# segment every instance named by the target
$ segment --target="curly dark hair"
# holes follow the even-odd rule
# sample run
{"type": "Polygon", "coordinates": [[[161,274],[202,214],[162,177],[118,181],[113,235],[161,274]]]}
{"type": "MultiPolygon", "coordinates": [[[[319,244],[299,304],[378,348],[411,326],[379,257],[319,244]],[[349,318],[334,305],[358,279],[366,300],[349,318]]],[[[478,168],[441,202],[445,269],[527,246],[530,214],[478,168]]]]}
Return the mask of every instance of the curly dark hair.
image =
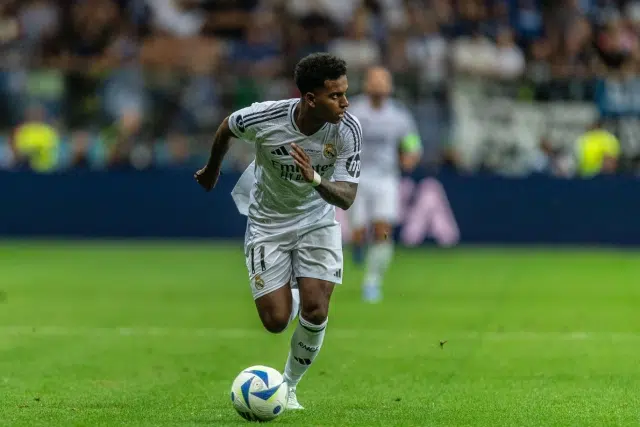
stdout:
{"type": "Polygon", "coordinates": [[[295,67],[294,78],[297,87],[303,95],[308,92],[312,92],[317,89],[324,87],[325,80],[336,80],[347,73],[347,66],[344,60],[327,53],[313,53],[300,60],[295,67]]]}

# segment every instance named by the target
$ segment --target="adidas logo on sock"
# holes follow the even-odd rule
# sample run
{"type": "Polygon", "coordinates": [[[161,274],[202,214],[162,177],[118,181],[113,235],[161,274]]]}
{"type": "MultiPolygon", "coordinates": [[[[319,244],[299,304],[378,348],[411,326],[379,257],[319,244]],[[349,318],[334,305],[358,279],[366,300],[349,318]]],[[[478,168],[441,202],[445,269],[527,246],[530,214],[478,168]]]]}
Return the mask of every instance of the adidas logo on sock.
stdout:
{"type": "Polygon", "coordinates": [[[310,359],[306,358],[299,358],[294,356],[294,359],[299,363],[302,365],[307,365],[307,366],[311,364],[312,362],[310,359]]]}
{"type": "Polygon", "coordinates": [[[285,147],[279,147],[279,148],[272,151],[271,150],[271,154],[282,156],[286,156],[289,155],[289,154],[285,147]]]}

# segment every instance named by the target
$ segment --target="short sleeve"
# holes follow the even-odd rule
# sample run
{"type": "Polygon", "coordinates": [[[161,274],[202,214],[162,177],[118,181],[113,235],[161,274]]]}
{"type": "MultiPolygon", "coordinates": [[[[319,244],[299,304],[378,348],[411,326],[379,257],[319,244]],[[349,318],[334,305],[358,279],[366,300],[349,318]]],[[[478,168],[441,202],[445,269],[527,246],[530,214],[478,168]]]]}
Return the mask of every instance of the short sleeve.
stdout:
{"type": "Polygon", "coordinates": [[[360,123],[356,117],[348,113],[346,113],[342,121],[340,134],[341,140],[339,147],[334,173],[334,180],[358,183],[361,171],[361,158],[360,158],[362,142],[362,129],[360,123]]]}
{"type": "Polygon", "coordinates": [[[265,102],[255,103],[250,106],[241,109],[234,112],[229,116],[228,121],[229,127],[232,133],[239,139],[251,142],[256,142],[256,137],[259,131],[270,123],[288,115],[288,110],[289,104],[284,102],[271,102],[265,102]]]}
{"type": "Polygon", "coordinates": [[[404,124],[403,129],[403,137],[406,137],[408,135],[413,134],[417,134],[418,130],[417,125],[413,117],[410,112],[406,111],[404,112],[403,113],[403,119],[401,122],[404,124]]]}

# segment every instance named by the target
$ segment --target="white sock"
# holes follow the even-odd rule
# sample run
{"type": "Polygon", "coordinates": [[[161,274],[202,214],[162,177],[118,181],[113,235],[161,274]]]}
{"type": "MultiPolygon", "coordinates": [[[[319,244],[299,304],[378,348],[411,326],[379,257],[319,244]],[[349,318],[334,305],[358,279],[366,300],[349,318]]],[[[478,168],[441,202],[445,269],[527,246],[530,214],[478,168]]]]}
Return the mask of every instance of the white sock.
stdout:
{"type": "Polygon", "coordinates": [[[284,377],[290,387],[296,387],[301,378],[308,369],[319,352],[324,338],[328,318],[320,325],[315,325],[307,321],[301,316],[299,316],[299,322],[291,340],[291,346],[285,368],[284,377]]]}
{"type": "Polygon", "coordinates": [[[292,310],[288,323],[287,327],[291,324],[298,314],[300,303],[300,297],[299,290],[296,286],[295,288],[291,288],[292,298],[292,310]]]}
{"type": "Polygon", "coordinates": [[[389,265],[393,256],[393,243],[389,242],[375,242],[369,249],[366,257],[365,286],[380,286],[382,281],[383,276],[389,265]]]}

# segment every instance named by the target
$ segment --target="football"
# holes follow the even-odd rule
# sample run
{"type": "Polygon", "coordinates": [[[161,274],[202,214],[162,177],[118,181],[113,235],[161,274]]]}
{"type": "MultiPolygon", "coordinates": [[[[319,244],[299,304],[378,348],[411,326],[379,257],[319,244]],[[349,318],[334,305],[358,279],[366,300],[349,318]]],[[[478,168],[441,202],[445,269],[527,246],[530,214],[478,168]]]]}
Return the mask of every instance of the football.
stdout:
{"type": "Polygon", "coordinates": [[[240,416],[249,421],[269,421],[274,419],[284,412],[287,400],[288,388],[281,373],[274,369],[266,366],[256,365],[247,368],[240,372],[233,382],[231,389],[231,399],[234,407],[240,416]]]}

